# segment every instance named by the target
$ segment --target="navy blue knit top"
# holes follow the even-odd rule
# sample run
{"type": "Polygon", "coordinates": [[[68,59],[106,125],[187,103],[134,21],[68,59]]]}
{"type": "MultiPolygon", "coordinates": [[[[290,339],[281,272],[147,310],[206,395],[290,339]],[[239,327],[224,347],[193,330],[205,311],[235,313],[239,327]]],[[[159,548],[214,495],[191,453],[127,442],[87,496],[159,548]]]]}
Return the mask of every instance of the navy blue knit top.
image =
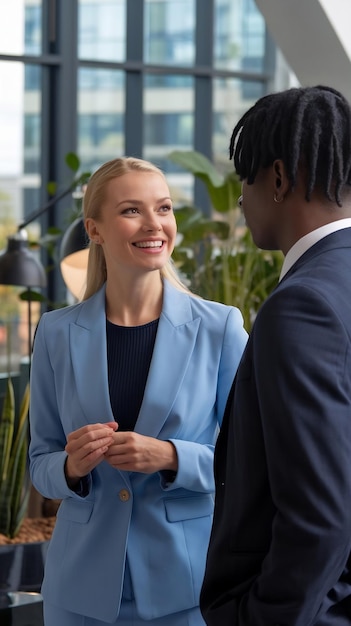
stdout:
{"type": "Polygon", "coordinates": [[[129,327],[116,325],[107,320],[106,324],[107,342],[108,378],[111,406],[114,417],[119,425],[119,431],[133,431],[142,402],[154,346],[158,325],[158,319],[142,326],[129,327]]]}

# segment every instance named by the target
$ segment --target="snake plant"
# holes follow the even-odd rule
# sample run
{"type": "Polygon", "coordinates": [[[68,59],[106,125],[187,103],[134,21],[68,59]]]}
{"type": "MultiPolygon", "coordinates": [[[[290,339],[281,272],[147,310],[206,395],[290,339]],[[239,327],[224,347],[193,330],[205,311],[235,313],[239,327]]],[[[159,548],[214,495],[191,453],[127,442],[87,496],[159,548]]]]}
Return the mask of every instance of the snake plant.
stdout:
{"type": "Polygon", "coordinates": [[[12,380],[8,377],[0,424],[0,532],[10,538],[16,537],[27,511],[29,495],[29,479],[27,455],[28,447],[28,419],[29,397],[29,383],[25,389],[18,416],[16,416],[14,391],[12,380]]]}

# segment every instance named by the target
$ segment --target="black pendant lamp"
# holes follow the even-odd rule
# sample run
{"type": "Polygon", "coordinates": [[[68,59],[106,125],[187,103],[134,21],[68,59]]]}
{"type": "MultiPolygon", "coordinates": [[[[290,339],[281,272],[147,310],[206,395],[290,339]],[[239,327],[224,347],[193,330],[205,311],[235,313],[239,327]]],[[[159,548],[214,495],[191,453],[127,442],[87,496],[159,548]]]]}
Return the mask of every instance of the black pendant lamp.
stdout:
{"type": "Polygon", "coordinates": [[[47,281],[45,269],[39,260],[29,251],[27,236],[25,230],[20,230],[15,234],[8,238],[7,249],[0,254],[0,284],[5,285],[23,286],[29,288],[42,288],[46,287],[47,281]]]}
{"type": "Polygon", "coordinates": [[[30,251],[28,245],[27,234],[25,230],[21,229],[14,235],[8,237],[8,243],[7,248],[4,252],[0,253],[0,284],[4,285],[21,286],[25,287],[29,290],[28,305],[28,348],[29,368],[31,361],[32,339],[31,304],[30,290],[34,288],[42,288],[46,287],[47,281],[45,269],[39,260],[30,251]]]}

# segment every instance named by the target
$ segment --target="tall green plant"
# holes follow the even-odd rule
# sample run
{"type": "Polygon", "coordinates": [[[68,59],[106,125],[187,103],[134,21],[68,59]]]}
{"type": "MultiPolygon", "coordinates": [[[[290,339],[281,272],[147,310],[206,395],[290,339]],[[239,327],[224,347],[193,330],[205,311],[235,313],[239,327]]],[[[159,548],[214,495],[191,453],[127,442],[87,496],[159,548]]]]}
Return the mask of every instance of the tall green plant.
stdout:
{"type": "Polygon", "coordinates": [[[253,242],[236,202],[241,193],[241,185],[234,171],[222,175],[205,156],[195,151],[173,151],[168,158],[201,180],[208,192],[213,212],[212,218],[206,218],[200,209],[194,206],[183,206],[176,210],[178,229],[182,239],[175,249],[173,257],[182,274],[187,278],[191,289],[203,297],[236,306],[240,309],[243,315],[245,327],[249,332],[259,308],[278,281],[282,260],[281,252],[259,250],[253,242]]]}
{"type": "Polygon", "coordinates": [[[28,419],[29,397],[29,385],[28,383],[22,401],[18,417],[16,420],[15,402],[13,385],[10,375],[7,380],[7,386],[0,423],[0,533],[12,538],[16,536],[26,515],[29,497],[29,479],[27,455],[28,447],[28,419]]]}

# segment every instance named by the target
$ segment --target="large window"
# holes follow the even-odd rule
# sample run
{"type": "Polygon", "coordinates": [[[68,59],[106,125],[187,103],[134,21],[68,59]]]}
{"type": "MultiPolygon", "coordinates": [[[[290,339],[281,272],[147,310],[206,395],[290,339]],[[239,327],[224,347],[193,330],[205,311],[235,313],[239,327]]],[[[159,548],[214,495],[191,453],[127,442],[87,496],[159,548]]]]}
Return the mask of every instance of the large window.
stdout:
{"type": "MultiPolygon", "coordinates": [[[[33,0],[17,0],[0,4],[0,204],[0,249],[5,247],[7,234],[14,233],[20,221],[48,200],[47,182],[56,180],[59,190],[65,187],[72,174],[64,163],[67,153],[76,152],[81,159],[83,171],[92,171],[106,160],[123,155],[133,155],[150,159],[163,168],[169,178],[171,186],[196,197],[188,198],[207,211],[200,189],[167,158],[172,150],[198,150],[217,163],[230,167],[227,158],[229,137],[238,115],[271,87],[275,69],[273,48],[265,29],[265,23],[252,0],[33,0]]],[[[35,236],[49,225],[62,227],[71,199],[67,197],[29,229],[35,236]]],[[[48,300],[61,301],[64,287],[59,272],[49,274],[48,300]]],[[[5,313],[0,311],[0,325],[5,313]]]]}

